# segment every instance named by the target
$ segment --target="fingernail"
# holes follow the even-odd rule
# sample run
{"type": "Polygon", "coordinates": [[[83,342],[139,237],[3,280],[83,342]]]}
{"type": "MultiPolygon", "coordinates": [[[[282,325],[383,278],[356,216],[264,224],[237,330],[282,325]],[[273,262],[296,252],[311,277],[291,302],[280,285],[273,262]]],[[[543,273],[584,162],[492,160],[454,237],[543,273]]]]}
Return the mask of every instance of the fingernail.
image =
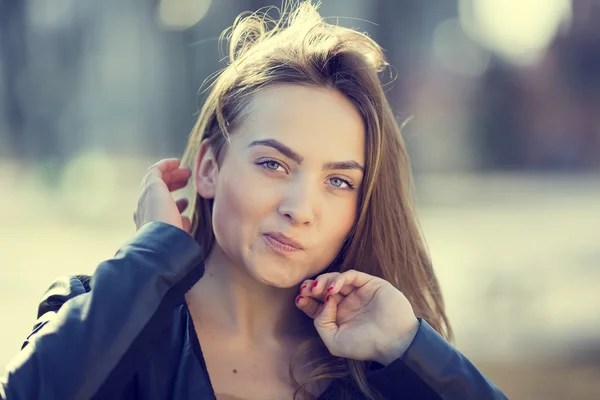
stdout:
{"type": "Polygon", "coordinates": [[[312,290],[313,289],[318,285],[318,281],[315,281],[312,286],[312,290]]]}
{"type": "Polygon", "coordinates": [[[303,299],[303,296],[299,296],[301,295],[297,296],[295,302],[298,303],[299,303],[299,301],[303,299]]]}
{"type": "Polygon", "coordinates": [[[334,286],[330,286],[332,287],[329,287],[327,291],[330,292],[334,289],[334,286]]]}
{"type": "Polygon", "coordinates": [[[305,288],[307,287],[307,284],[305,284],[301,286],[300,291],[300,292],[305,288]]]}
{"type": "Polygon", "coordinates": [[[332,296],[328,295],[325,300],[327,303],[330,299],[331,297],[332,296]]]}

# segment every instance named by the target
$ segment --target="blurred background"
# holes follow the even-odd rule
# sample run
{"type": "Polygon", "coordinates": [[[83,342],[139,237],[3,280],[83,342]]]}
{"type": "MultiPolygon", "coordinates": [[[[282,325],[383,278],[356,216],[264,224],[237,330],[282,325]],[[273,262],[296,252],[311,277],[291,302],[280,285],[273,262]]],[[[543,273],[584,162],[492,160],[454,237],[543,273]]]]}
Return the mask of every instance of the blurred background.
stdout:
{"type": "MultiPolygon", "coordinates": [[[[511,399],[600,399],[600,84],[600,0],[322,0],[321,13],[331,21],[369,33],[384,47],[393,69],[383,76],[389,98],[400,121],[413,117],[403,130],[414,164],[419,214],[457,336],[456,345],[502,388],[511,399]]],[[[0,366],[16,354],[35,320],[38,300],[55,276],[92,272],[98,262],[109,257],[135,230],[131,215],[136,203],[139,182],[147,166],[162,157],[180,156],[205,93],[197,91],[208,75],[220,68],[217,38],[240,12],[281,3],[253,0],[0,0],[0,366]]]]}

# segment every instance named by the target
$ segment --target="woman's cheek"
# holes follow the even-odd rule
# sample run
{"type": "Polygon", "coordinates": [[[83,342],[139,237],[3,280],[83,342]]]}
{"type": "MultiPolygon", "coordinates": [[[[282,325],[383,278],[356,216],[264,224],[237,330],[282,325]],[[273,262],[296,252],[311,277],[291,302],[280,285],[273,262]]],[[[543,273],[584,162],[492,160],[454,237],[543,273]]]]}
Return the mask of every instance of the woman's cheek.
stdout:
{"type": "Polygon", "coordinates": [[[332,237],[340,238],[343,241],[352,228],[357,217],[357,207],[355,201],[348,199],[338,199],[339,201],[331,202],[327,208],[327,211],[323,214],[328,220],[328,225],[332,227],[332,237]]]}
{"type": "Polygon", "coordinates": [[[235,174],[228,174],[223,182],[221,195],[224,201],[220,203],[224,206],[222,212],[237,219],[236,223],[257,223],[260,218],[273,207],[276,200],[277,186],[273,179],[268,179],[262,171],[258,171],[256,166],[241,165],[236,169],[235,174]]]}

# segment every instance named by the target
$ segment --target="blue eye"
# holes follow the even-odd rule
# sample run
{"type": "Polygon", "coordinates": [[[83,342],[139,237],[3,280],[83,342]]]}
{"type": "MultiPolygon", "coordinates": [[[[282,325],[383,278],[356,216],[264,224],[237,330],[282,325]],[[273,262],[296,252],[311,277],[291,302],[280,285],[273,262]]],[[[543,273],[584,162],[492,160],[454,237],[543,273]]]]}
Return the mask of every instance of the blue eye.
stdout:
{"type": "Polygon", "coordinates": [[[273,171],[279,171],[280,169],[287,173],[285,169],[280,163],[273,160],[264,160],[266,161],[258,162],[257,164],[268,170],[273,171]]]}
{"type": "Polygon", "coordinates": [[[269,169],[276,170],[280,167],[280,164],[274,161],[268,161],[263,164],[269,169]]]}
{"type": "Polygon", "coordinates": [[[332,178],[330,178],[329,181],[334,187],[339,188],[343,188],[341,189],[347,188],[352,189],[353,187],[349,182],[343,179],[336,177],[332,178]]]}

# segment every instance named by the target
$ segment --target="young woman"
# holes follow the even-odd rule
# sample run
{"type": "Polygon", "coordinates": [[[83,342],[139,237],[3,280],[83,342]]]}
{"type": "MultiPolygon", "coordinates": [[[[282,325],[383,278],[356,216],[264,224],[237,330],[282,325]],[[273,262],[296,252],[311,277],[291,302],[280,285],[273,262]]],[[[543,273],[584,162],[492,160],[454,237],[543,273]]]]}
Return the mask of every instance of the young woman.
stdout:
{"type": "Polygon", "coordinates": [[[303,3],[293,12],[271,22],[254,14],[237,20],[230,34],[230,64],[215,80],[186,148],[186,160],[194,160],[192,170],[181,166],[179,160],[162,160],[148,170],[134,218],[139,232],[114,258],[99,265],[93,276],[60,279],[50,288],[39,309],[40,319],[0,388],[1,399],[308,399],[502,399],[506,397],[446,340],[451,334],[439,287],[420,234],[411,201],[411,172],[404,145],[376,73],[385,65],[382,52],[374,41],[357,32],[325,23],[311,4],[303,3]],[[182,216],[188,200],[173,200],[170,192],[185,187],[191,178],[196,190],[190,219],[182,216]]]}

